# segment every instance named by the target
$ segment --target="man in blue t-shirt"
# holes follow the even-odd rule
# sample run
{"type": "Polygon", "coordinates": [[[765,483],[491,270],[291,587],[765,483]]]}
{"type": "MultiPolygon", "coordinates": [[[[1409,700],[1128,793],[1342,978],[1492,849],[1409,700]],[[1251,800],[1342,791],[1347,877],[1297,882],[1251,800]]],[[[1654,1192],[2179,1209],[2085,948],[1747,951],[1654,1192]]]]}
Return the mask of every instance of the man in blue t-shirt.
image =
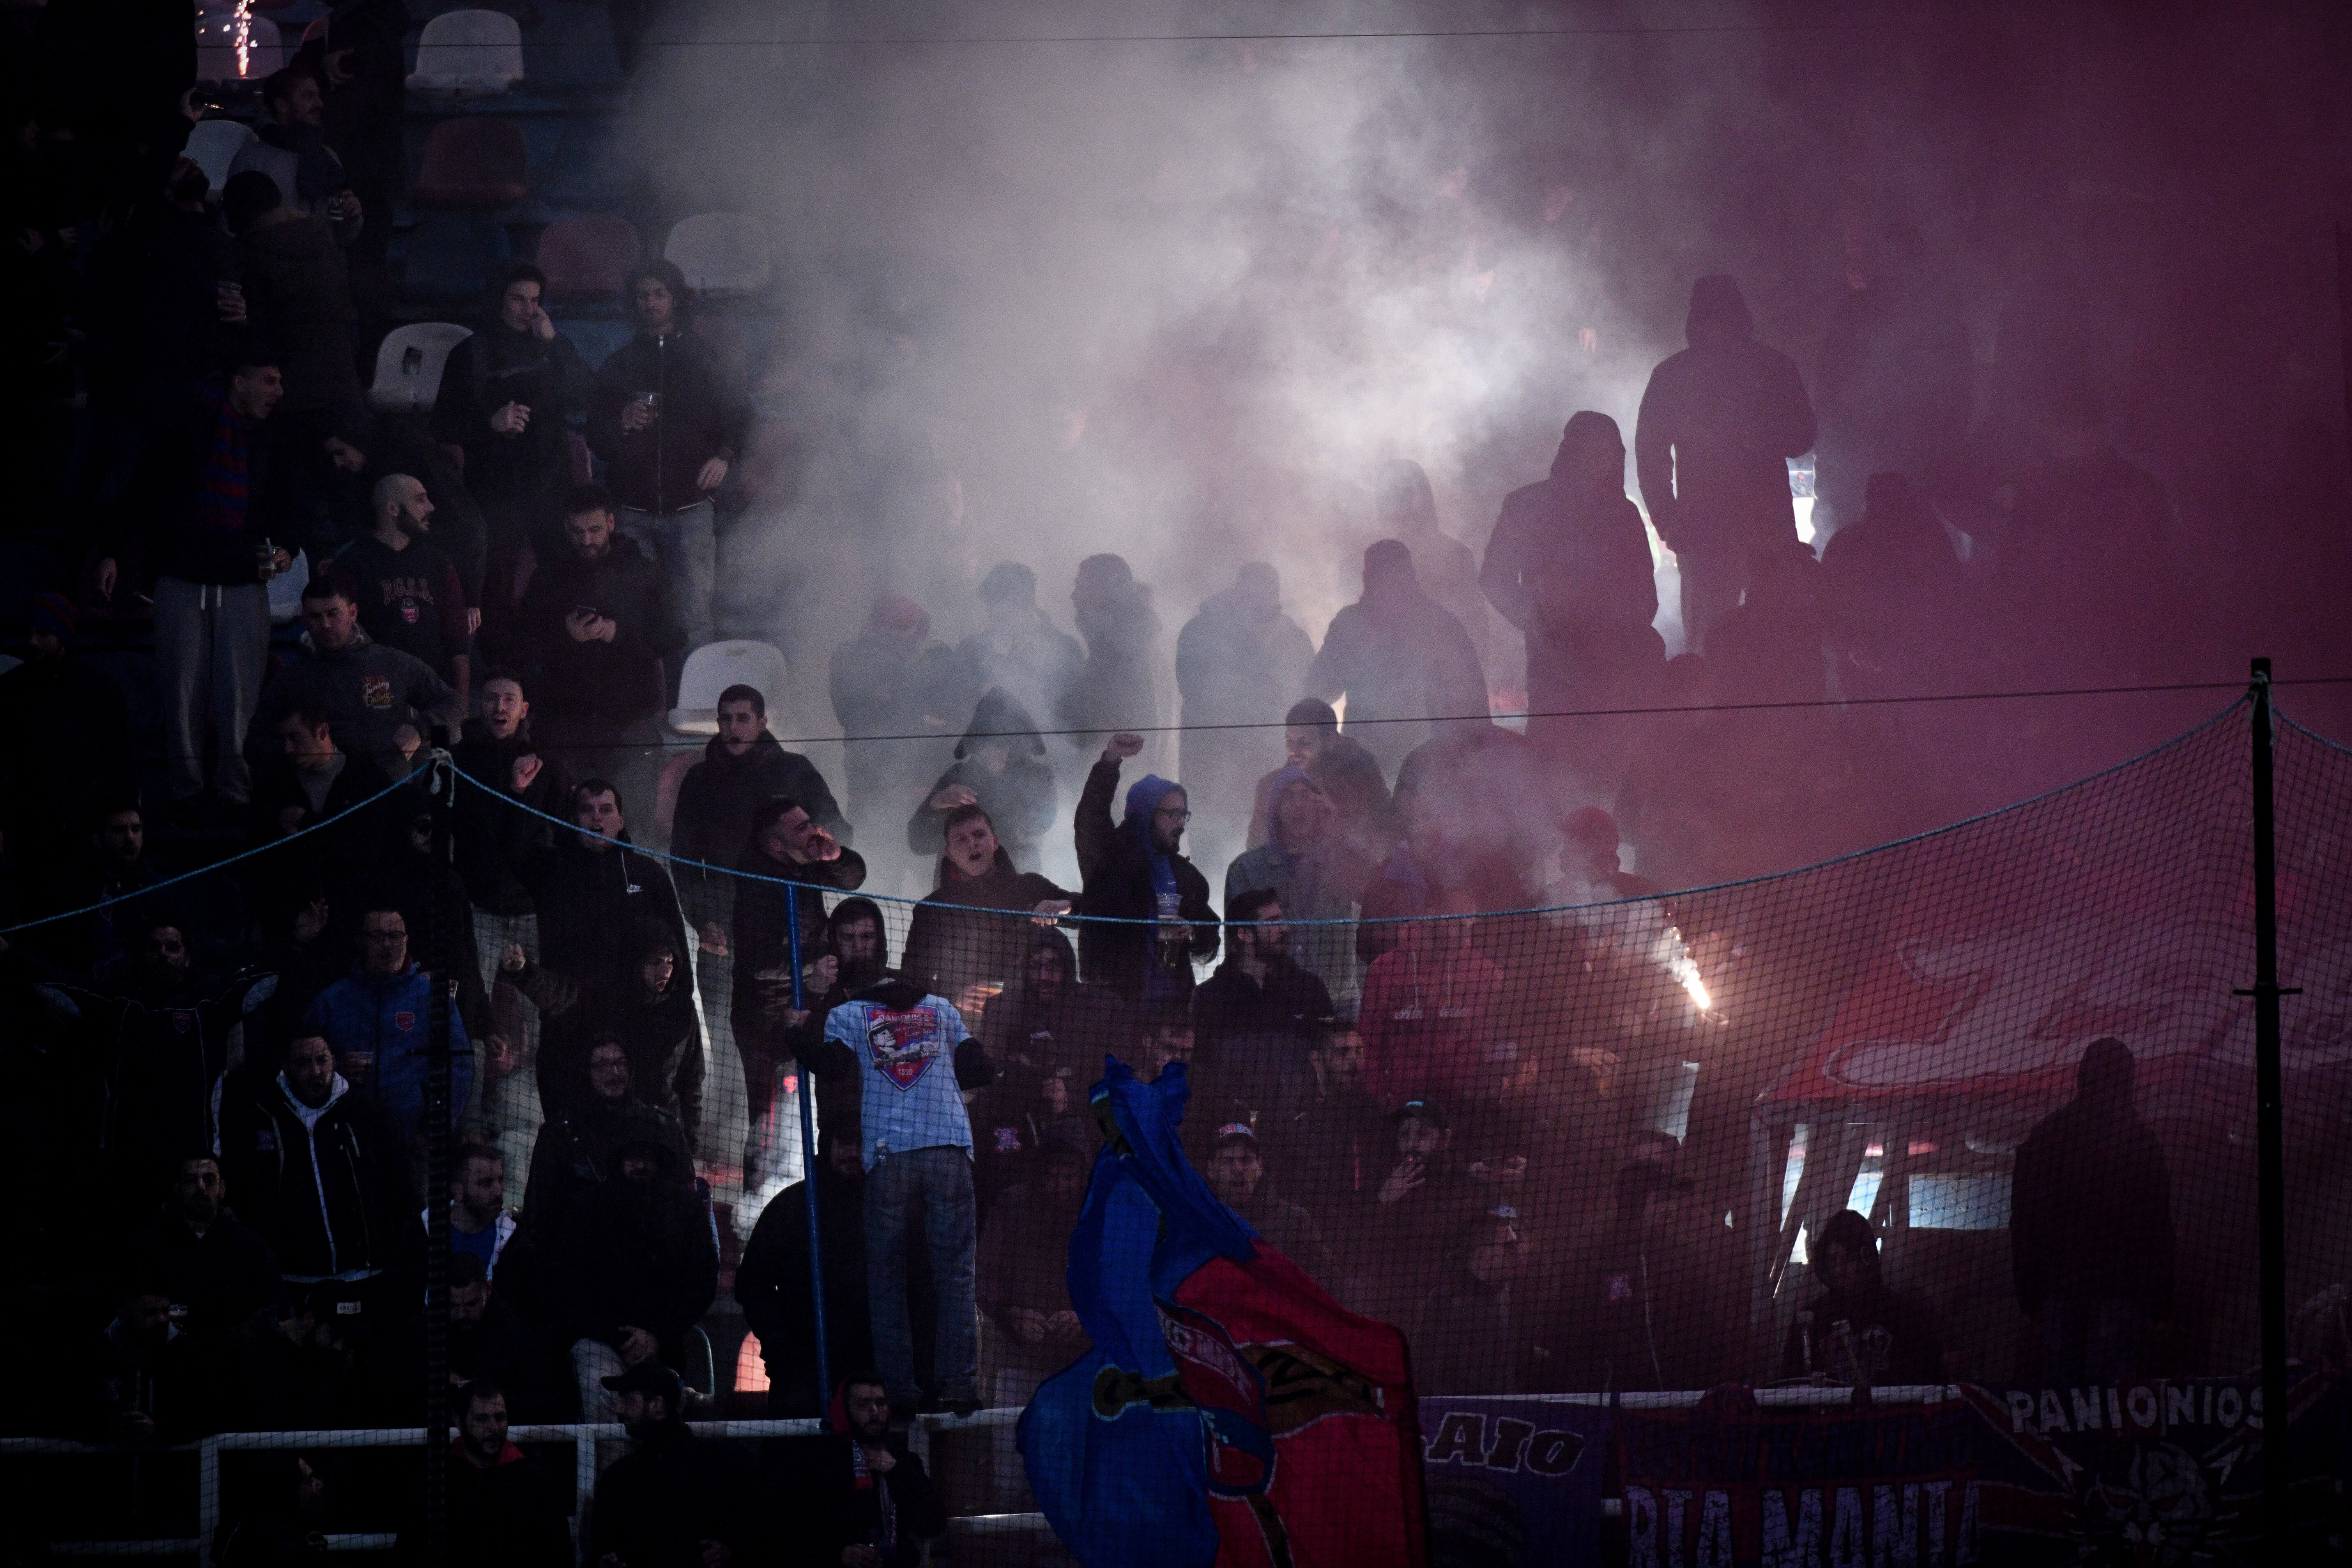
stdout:
{"type": "Polygon", "coordinates": [[[865,989],[827,1015],[821,1071],[856,1074],[860,1086],[862,1155],[867,1173],[865,1210],[869,1309],[876,1360],[895,1407],[912,1414],[922,1401],[916,1375],[907,1280],[909,1217],[920,1206],[938,1310],[934,1360],[939,1405],[962,1415],[978,1408],[974,1265],[976,1241],[971,1132],[961,1090],[987,1086],[994,1073],[979,1041],[971,1037],[955,1005],[894,977],[865,989]]]}

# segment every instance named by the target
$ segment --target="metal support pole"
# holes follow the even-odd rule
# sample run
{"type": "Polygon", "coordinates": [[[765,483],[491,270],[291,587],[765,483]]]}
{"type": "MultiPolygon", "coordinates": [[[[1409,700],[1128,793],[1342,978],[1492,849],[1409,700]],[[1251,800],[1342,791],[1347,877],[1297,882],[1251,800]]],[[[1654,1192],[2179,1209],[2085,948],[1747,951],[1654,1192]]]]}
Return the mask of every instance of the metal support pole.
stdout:
{"type": "MultiPolygon", "coordinates": [[[[427,1155],[425,1216],[425,1563],[435,1568],[449,1562],[447,1487],[451,1441],[447,1333],[452,1085],[450,1016],[451,942],[447,914],[436,894],[428,900],[426,963],[428,978],[428,1070],[425,1108],[427,1155]]],[[[445,754],[430,763],[431,856],[437,866],[448,858],[451,794],[457,781],[445,754]]]]}
{"type": "MultiPolygon", "coordinates": [[[[814,1075],[811,1061],[797,1061],[797,1095],[801,1131],[813,1310],[816,1342],[814,1349],[819,1379],[818,1402],[820,1410],[827,1407],[833,1393],[820,1229],[820,1207],[816,1184],[819,1168],[814,1107],[814,1075]]],[[[807,1006],[802,960],[800,889],[794,885],[787,894],[787,921],[793,1011],[804,1012],[807,1006]]]]}
{"type": "Polygon", "coordinates": [[[2289,1502],[2284,1190],[2281,1053],[2281,988],[2278,983],[2271,660],[2258,657],[2252,665],[2252,798],[2256,980],[2249,994],[2254,999],[2257,1110],[2258,1223],[2263,1406],[2263,1535],[2273,1561],[2283,1561],[2287,1543],[2289,1502]]]}

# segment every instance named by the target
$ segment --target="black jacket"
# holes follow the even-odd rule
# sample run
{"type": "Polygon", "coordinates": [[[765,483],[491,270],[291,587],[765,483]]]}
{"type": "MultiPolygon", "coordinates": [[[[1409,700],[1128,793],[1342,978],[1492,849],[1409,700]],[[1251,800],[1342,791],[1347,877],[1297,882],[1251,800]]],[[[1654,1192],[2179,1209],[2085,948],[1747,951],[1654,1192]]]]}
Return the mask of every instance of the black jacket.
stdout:
{"type": "Polygon", "coordinates": [[[542,1252],[551,1242],[575,1198],[618,1173],[618,1152],[623,1142],[658,1139],[675,1147],[677,1169],[686,1169],[689,1160],[677,1121],[632,1098],[614,1103],[591,1099],[548,1115],[534,1145],[519,1231],[501,1259],[500,1281],[507,1279],[506,1266],[519,1246],[542,1252]]]}
{"type": "Polygon", "coordinates": [[[2131,1059],[2099,1061],[2096,1043],[2079,1067],[2077,1097],[2035,1126],[2015,1156],[2010,1232],[2014,1281],[2021,1308],[2038,1314],[2048,1301],[2119,1300],[2134,1303],[2156,1318],[2169,1314],[2174,1292],[2175,1240],[2168,1166],[2159,1142],[2135,1111],[2131,1059]]]}
{"type": "MultiPolygon", "coordinates": [[[[769,1201],[743,1250],[733,1290],[747,1324],[758,1340],[771,1382],[770,1413],[773,1415],[812,1416],[823,1414],[826,1401],[816,1376],[815,1330],[808,1243],[807,1186],[803,1183],[784,1187],[769,1201]]],[[[873,1352],[867,1310],[863,1173],[845,1176],[818,1163],[818,1224],[824,1274],[827,1343],[831,1367],[837,1377],[872,1363],[873,1352]]],[[[928,1276],[928,1250],[912,1248],[911,1270],[928,1276]]],[[[929,1345],[929,1335],[919,1325],[912,1336],[917,1346],[929,1345]]]]}
{"type": "Polygon", "coordinates": [[[676,969],[670,984],[657,998],[648,998],[637,974],[623,973],[587,986],[538,964],[528,964],[520,974],[509,976],[541,1011],[544,1029],[536,1067],[542,1104],[570,1105],[587,1096],[586,1065],[593,1033],[617,1036],[628,1056],[633,1098],[678,1119],[690,1143],[700,1124],[706,1061],[690,976],[683,963],[676,969]]]}
{"type": "Polygon", "coordinates": [[[845,1546],[878,1543],[885,1494],[896,1513],[897,1549],[882,1553],[883,1568],[911,1568],[921,1560],[920,1540],[942,1534],[947,1526],[947,1512],[920,1460],[906,1447],[903,1437],[894,1435],[887,1445],[895,1464],[886,1476],[869,1479],[874,1484],[860,1487],[849,1436],[833,1435],[793,1444],[795,1463],[782,1493],[789,1508],[784,1562],[788,1568],[838,1568],[845,1546]]]}
{"type": "Polygon", "coordinates": [[[266,1239],[224,1207],[200,1238],[177,1211],[168,1210],[132,1240],[133,1278],[157,1282],[168,1289],[174,1324],[200,1343],[217,1340],[266,1306],[276,1306],[284,1297],[277,1262],[266,1239]]]}
{"type": "Polygon", "coordinates": [[[640,920],[658,923],[677,942],[682,971],[689,955],[675,889],[665,864],[635,849],[625,831],[610,847],[601,850],[586,847],[579,832],[556,832],[557,843],[538,868],[535,889],[541,952],[547,965],[583,984],[593,984],[620,973],[625,962],[632,926],[640,920]]]}
{"type": "Polygon", "coordinates": [[[529,879],[551,853],[554,827],[544,816],[568,817],[572,778],[560,755],[536,752],[530,741],[527,718],[514,735],[502,740],[490,735],[479,719],[469,719],[453,754],[457,768],[482,787],[467,783],[457,791],[453,812],[455,861],[473,903],[479,909],[508,918],[535,911],[529,879]],[[511,790],[511,767],[518,755],[537,754],[541,764],[530,787],[518,797],[511,790]]]}
{"type": "Polygon", "coordinates": [[[1020,973],[1034,926],[1020,915],[995,911],[1032,911],[1040,901],[1074,900],[1071,894],[1037,873],[1016,871],[1007,851],[1000,847],[995,863],[982,878],[968,879],[943,865],[941,885],[915,907],[899,968],[905,978],[932,994],[957,1002],[966,986],[984,981],[1006,985],[1020,973]]]}
{"type": "MultiPolygon", "coordinates": [[[[569,1528],[572,1500],[568,1486],[509,1443],[496,1464],[482,1470],[454,1451],[447,1465],[448,1542],[450,1568],[572,1568],[576,1559],[569,1528]]],[[[394,1549],[394,1562],[404,1566],[424,1563],[424,1527],[421,1520],[402,1525],[394,1549]]],[[[509,1386],[509,1412],[513,1414],[512,1390],[509,1386]]]]}
{"type": "Polygon", "coordinates": [[[374,1099],[352,1093],[339,1077],[335,1093],[325,1109],[306,1118],[280,1077],[250,1087],[223,1108],[222,1163],[229,1190],[237,1194],[241,1214],[268,1239],[288,1278],[310,1279],[408,1265],[415,1226],[408,1154],[384,1110],[374,1099]]]}
{"type": "Polygon", "coordinates": [[[436,440],[465,448],[465,484],[499,527],[548,521],[572,477],[566,416],[585,409],[594,383],[570,340],[560,333],[546,342],[506,327],[494,310],[471,336],[455,345],[446,362],[429,426],[436,440]],[[532,411],[523,434],[509,437],[490,429],[489,417],[509,401],[523,403],[532,411]]]}
{"type": "Polygon", "coordinates": [[[1269,971],[1263,984],[1246,974],[1238,959],[1229,958],[1192,996],[1198,1075],[1245,1098],[1256,1109],[1292,1102],[1306,1093],[1307,1055],[1318,1020],[1331,1016],[1334,1006],[1323,980],[1286,961],[1269,971]],[[1286,1079],[1299,1081],[1275,1099],[1267,1096],[1286,1079]]]}
{"type": "Polygon", "coordinates": [[[568,547],[540,564],[515,615],[526,654],[538,671],[538,683],[530,688],[535,704],[553,713],[578,719],[630,719],[660,712],[667,703],[664,662],[677,657],[685,643],[659,569],[628,538],[615,535],[602,558],[588,562],[568,547]],[[572,609],[592,608],[616,625],[612,642],[574,640],[564,623],[572,609]]]}
{"type": "Polygon", "coordinates": [[[773,735],[763,731],[748,752],[737,757],[716,736],[707,744],[704,760],[688,771],[678,791],[670,848],[678,860],[698,863],[677,867],[680,893],[692,924],[726,923],[731,919],[734,882],[721,868],[731,865],[749,841],[752,816],[760,805],[773,797],[787,797],[803,807],[814,821],[846,846],[854,835],[822,773],[805,756],[786,751],[773,735]]]}
{"type": "Polygon", "coordinates": [[[1634,443],[1638,483],[1652,521],[1670,550],[1722,552],[1740,560],[1759,540],[1794,536],[1794,513],[1785,459],[1803,454],[1814,445],[1818,424],[1800,374],[1788,355],[1756,342],[1748,309],[1729,279],[1702,279],[1695,286],[1685,331],[1689,347],[1661,363],[1654,371],[1640,405],[1634,443]]]}
{"type": "MultiPolygon", "coordinates": [[[[1104,921],[1149,922],[1157,917],[1149,852],[1113,819],[1110,807],[1121,773],[1117,761],[1097,761],[1088,773],[1076,810],[1075,826],[1077,855],[1084,880],[1083,914],[1090,918],[1080,934],[1081,966],[1088,983],[1108,984],[1131,999],[1143,994],[1145,966],[1157,961],[1155,931],[1149,923],[1100,923],[1104,921]]],[[[1181,854],[1171,857],[1180,897],[1179,917],[1193,925],[1188,955],[1196,962],[1214,957],[1219,944],[1219,929],[1204,876],[1181,854]]],[[[1171,973],[1179,995],[1189,997],[1192,985],[1192,968],[1187,964],[1171,973]]]]}
{"type": "Polygon", "coordinates": [[[640,333],[610,355],[597,373],[587,427],[590,447],[606,464],[605,482],[621,506],[657,514],[678,510],[708,498],[696,480],[704,463],[714,456],[732,462],[740,447],[751,414],[745,391],[721,354],[706,340],[681,327],[664,337],[640,333]],[[646,393],[659,394],[658,417],[645,430],[625,434],[619,424],[624,407],[646,393]]]}
{"type": "Polygon", "coordinates": [[[625,1325],[644,1329],[660,1342],[665,1362],[679,1366],[681,1342],[717,1298],[719,1260],[709,1213],[689,1182],[666,1159],[662,1173],[640,1179],[613,1174],[578,1197],[558,1221],[543,1283],[552,1289],[548,1302],[557,1339],[567,1344],[584,1338],[617,1345],[625,1325]]]}
{"type": "MultiPolygon", "coordinates": [[[[792,931],[797,921],[803,966],[816,956],[825,917],[824,890],[854,891],[866,881],[866,865],[856,851],[844,847],[836,860],[799,865],[777,862],[754,845],[747,847],[735,862],[739,870],[767,880],[742,880],[737,885],[730,931],[734,984],[730,1013],[736,1041],[747,1065],[747,1088],[755,1100],[767,1090],[775,1064],[791,1054],[791,1047],[769,1004],[772,988],[789,994],[792,931]],[[772,988],[761,982],[762,973],[784,976],[785,985],[772,988]]],[[[753,1115],[765,1115],[767,1106],[754,1106],[753,1115]]]]}
{"type": "Polygon", "coordinates": [[[695,1437],[682,1420],[674,1420],[638,1438],[634,1451],[614,1461],[599,1479],[590,1518],[584,1522],[583,1560],[594,1563],[609,1553],[619,1557],[625,1568],[702,1568],[701,1541],[717,1539],[731,1546],[738,1563],[748,1561],[754,1541],[754,1467],[737,1445],[695,1437]]]}

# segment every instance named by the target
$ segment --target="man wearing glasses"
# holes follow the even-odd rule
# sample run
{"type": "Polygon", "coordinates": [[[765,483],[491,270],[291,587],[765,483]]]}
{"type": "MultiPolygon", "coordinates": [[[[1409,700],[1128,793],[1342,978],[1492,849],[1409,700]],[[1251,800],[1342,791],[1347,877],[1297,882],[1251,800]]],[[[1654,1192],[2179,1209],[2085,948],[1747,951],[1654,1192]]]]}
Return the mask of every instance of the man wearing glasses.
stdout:
{"type": "Polygon", "coordinates": [[[1122,763],[1142,750],[1141,736],[1124,732],[1114,735],[1090,772],[1077,806],[1075,827],[1077,856],[1084,880],[1082,912],[1090,918],[1080,936],[1081,967],[1088,984],[1108,984],[1127,998],[1145,1002],[1187,1002],[1193,988],[1193,966],[1214,959],[1220,932],[1204,877],[1179,849],[1191,813],[1183,786],[1153,774],[1138,781],[1128,791],[1123,820],[1114,826],[1109,810],[1122,763]]]}

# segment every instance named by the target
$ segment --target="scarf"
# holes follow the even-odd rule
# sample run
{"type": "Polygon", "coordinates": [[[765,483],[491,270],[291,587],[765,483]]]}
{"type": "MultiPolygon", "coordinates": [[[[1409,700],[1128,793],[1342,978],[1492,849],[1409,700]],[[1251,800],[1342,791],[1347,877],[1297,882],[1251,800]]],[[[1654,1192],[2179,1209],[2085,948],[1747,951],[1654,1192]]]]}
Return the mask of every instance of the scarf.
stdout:
{"type": "Polygon", "coordinates": [[[225,383],[209,382],[196,395],[209,425],[199,455],[193,512],[198,528],[220,533],[242,533],[246,529],[249,498],[248,437],[247,421],[232,407],[225,383]]]}
{"type": "Polygon", "coordinates": [[[855,1489],[859,1492],[875,1492],[879,1521],[873,1544],[887,1556],[895,1552],[898,1542],[896,1510],[886,1476],[873,1473],[868,1467],[865,1447],[850,1428],[845,1394],[848,1384],[845,1381],[835,1389],[828,1407],[828,1421],[834,1431],[849,1438],[855,1489]]]}

